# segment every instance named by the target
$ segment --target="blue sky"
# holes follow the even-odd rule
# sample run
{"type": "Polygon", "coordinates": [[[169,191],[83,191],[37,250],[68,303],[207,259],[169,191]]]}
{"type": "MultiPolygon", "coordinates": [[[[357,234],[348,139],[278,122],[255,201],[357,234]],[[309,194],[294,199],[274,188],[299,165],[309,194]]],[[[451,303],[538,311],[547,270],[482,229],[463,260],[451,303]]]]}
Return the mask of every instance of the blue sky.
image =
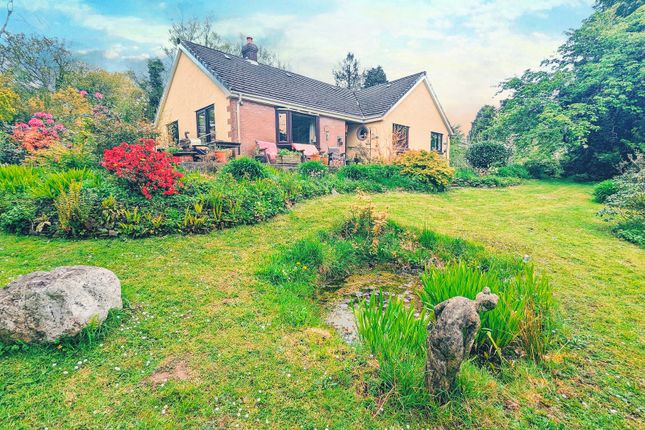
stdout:
{"type": "Polygon", "coordinates": [[[404,1],[350,0],[197,1],[97,0],[14,0],[14,14],[9,25],[9,31],[35,33],[64,38],[71,49],[87,62],[113,70],[141,69],[147,57],[163,56],[162,47],[167,43],[169,26],[182,18],[211,16],[222,36],[236,38],[240,33],[253,35],[257,43],[272,49],[296,72],[331,82],[331,70],[349,50],[356,54],[365,68],[382,64],[390,80],[425,69],[452,123],[467,125],[482,104],[495,102],[496,84],[529,68],[537,67],[542,59],[552,55],[565,38],[564,32],[579,25],[592,11],[593,0],[412,0],[404,1]]]}

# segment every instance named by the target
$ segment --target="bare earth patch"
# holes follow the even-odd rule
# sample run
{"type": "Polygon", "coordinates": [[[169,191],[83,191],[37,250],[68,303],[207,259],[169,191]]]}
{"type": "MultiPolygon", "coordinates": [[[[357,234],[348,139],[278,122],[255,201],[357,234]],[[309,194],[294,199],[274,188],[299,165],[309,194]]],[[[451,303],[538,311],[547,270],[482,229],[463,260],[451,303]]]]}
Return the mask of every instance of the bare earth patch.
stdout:
{"type": "Polygon", "coordinates": [[[170,380],[182,381],[190,378],[190,371],[185,360],[182,360],[173,362],[169,365],[160,368],[148,378],[145,381],[155,386],[165,383],[170,380]]]}

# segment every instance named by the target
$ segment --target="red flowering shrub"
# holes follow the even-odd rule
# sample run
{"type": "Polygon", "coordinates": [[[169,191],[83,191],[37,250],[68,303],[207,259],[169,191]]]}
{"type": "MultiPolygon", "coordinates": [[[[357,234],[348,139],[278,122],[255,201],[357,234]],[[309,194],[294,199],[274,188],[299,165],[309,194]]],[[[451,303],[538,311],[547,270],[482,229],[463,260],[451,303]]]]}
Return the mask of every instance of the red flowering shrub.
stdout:
{"type": "Polygon", "coordinates": [[[146,198],[151,199],[153,192],[160,191],[166,195],[177,194],[178,180],[184,175],[175,170],[176,164],[175,158],[166,152],[156,152],[154,139],[140,139],[140,144],[130,144],[123,142],[119,146],[104,151],[104,156],[101,165],[119,177],[125,179],[139,189],[146,198]]]}
{"type": "Polygon", "coordinates": [[[30,120],[26,123],[19,122],[15,124],[12,138],[24,148],[28,153],[33,154],[41,150],[47,149],[55,144],[60,142],[62,133],[66,130],[64,126],[55,122],[51,114],[44,112],[36,112],[30,120]]]}

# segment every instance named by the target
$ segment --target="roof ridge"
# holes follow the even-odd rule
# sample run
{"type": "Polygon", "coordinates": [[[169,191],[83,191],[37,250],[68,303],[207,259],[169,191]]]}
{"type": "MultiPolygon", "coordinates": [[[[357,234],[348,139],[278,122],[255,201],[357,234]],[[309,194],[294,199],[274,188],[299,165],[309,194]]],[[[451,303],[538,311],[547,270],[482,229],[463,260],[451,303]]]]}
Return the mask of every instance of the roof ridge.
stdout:
{"type": "MultiPolygon", "coordinates": [[[[297,76],[314,81],[320,83],[337,90],[345,91],[349,93],[354,91],[336,85],[295,72],[266,64],[262,63],[256,61],[257,64],[266,67],[286,73],[297,76]]],[[[214,51],[218,52],[227,56],[231,56],[243,61],[247,61],[243,57],[228,52],[213,48],[197,43],[184,39],[180,39],[180,42],[187,42],[194,45],[214,51]]],[[[197,56],[192,49],[193,55],[197,56]]]]}
{"type": "Polygon", "coordinates": [[[177,45],[189,56],[228,91],[264,98],[279,102],[293,103],[332,113],[347,115],[360,121],[382,116],[412,90],[427,75],[424,71],[399,78],[395,80],[363,89],[348,89],[297,73],[266,64],[248,61],[240,56],[180,38],[177,45]]]}

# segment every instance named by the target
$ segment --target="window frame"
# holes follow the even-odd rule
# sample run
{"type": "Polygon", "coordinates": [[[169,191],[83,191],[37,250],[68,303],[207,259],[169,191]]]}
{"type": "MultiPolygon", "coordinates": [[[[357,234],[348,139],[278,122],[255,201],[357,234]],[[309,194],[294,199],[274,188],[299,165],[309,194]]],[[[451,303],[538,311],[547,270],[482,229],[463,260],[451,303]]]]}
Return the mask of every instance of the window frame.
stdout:
{"type": "Polygon", "coordinates": [[[199,127],[199,118],[200,114],[204,113],[204,123],[205,131],[208,132],[203,135],[207,137],[206,138],[205,142],[209,143],[215,140],[216,129],[215,126],[216,119],[215,118],[215,104],[211,104],[207,106],[202,108],[195,111],[196,119],[196,137],[201,139],[199,127]],[[209,110],[212,110],[212,124],[210,123],[210,119],[208,113],[209,110]],[[210,133],[208,131],[211,130],[210,133]]]}
{"type": "Polygon", "coordinates": [[[392,143],[393,149],[396,154],[401,154],[409,150],[409,142],[410,126],[405,125],[396,123],[392,123],[392,143]],[[397,128],[405,131],[405,138],[404,145],[400,145],[400,143],[394,141],[394,135],[397,128]]]}
{"type": "Polygon", "coordinates": [[[166,124],[166,129],[173,142],[175,145],[179,145],[180,136],[179,135],[179,124],[178,120],[176,120],[166,124]]]}
{"type": "MultiPolygon", "coordinates": [[[[294,142],[292,129],[293,121],[293,114],[314,118],[315,122],[315,128],[316,142],[313,144],[320,150],[320,118],[319,116],[291,110],[284,108],[276,108],[275,112],[276,140],[276,144],[279,149],[291,149],[293,143],[300,144],[304,142],[294,142]],[[280,114],[286,114],[286,140],[280,140],[280,114]]],[[[307,145],[312,143],[303,143],[307,145]]]]}
{"type": "Polygon", "coordinates": [[[430,150],[433,151],[440,153],[440,154],[443,153],[443,133],[442,133],[431,131],[430,138],[430,150]],[[433,144],[435,144],[435,140],[433,139],[438,136],[438,146],[433,144]],[[433,146],[437,146],[438,147],[433,147],[433,146]]]}

